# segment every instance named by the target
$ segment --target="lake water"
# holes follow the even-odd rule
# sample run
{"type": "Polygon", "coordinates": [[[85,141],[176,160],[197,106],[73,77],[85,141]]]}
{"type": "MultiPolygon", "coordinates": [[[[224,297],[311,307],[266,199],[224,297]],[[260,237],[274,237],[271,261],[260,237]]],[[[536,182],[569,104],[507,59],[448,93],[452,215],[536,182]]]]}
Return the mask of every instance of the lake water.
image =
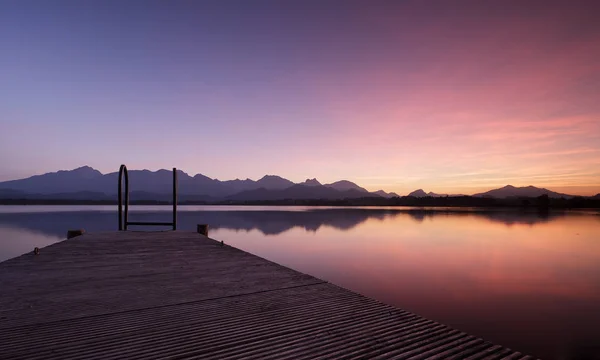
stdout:
{"type": "MultiPolygon", "coordinates": [[[[289,267],[503,345],[547,359],[600,359],[600,215],[598,211],[556,213],[481,211],[470,209],[459,211],[398,208],[220,207],[182,206],[178,214],[179,229],[194,230],[197,223],[209,223],[211,237],[289,267]]],[[[84,228],[87,232],[117,230],[116,206],[0,206],[0,262],[7,259],[63,239],[68,229],[84,228]]],[[[170,221],[170,207],[131,206],[130,221],[170,221]]]]}

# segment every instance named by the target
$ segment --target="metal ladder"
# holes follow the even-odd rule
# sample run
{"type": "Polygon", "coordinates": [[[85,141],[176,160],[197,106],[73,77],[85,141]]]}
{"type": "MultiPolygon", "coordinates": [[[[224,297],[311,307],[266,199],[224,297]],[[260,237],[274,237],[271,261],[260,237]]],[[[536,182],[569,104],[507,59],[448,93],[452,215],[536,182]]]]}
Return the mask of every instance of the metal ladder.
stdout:
{"type": "Polygon", "coordinates": [[[127,167],[125,165],[121,165],[119,170],[118,187],[118,227],[119,231],[126,231],[129,225],[140,226],[171,226],[174,231],[177,227],[177,172],[176,168],[173,168],[173,199],[172,197],[173,207],[172,222],[134,222],[128,221],[129,199],[129,183],[127,167]],[[123,175],[125,179],[125,193],[124,214],[123,211],[123,193],[122,189],[123,179],[123,175]]]}

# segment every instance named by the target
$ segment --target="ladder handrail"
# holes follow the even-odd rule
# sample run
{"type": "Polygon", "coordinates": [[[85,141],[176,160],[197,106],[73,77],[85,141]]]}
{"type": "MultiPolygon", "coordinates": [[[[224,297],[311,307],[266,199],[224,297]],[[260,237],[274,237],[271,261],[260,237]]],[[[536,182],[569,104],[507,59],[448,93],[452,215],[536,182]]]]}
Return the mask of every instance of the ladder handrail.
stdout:
{"type": "Polygon", "coordinates": [[[164,226],[172,226],[173,230],[176,230],[177,226],[177,192],[178,188],[177,179],[177,169],[173,167],[173,207],[172,222],[132,222],[128,221],[129,199],[129,180],[127,168],[124,164],[120,166],[118,181],[118,225],[119,231],[127,230],[128,225],[164,226]],[[125,210],[123,214],[123,176],[125,179],[125,210]]]}
{"type": "Polygon", "coordinates": [[[118,185],[118,217],[119,231],[127,230],[128,220],[129,193],[129,181],[127,167],[122,163],[119,170],[118,185]],[[125,213],[123,219],[123,211],[122,206],[123,198],[122,189],[123,175],[125,178],[125,213]],[[124,224],[122,223],[124,219],[124,224]]]}

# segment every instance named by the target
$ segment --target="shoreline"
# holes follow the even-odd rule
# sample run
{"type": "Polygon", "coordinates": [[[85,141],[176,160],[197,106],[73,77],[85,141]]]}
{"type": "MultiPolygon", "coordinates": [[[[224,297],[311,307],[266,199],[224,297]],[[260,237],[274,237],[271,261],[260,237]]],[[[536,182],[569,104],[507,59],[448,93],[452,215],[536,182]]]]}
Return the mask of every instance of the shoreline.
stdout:
{"type": "MultiPolygon", "coordinates": [[[[510,206],[446,206],[426,205],[422,206],[416,205],[316,205],[294,204],[211,204],[177,203],[181,210],[191,207],[204,207],[218,209],[225,212],[229,208],[248,208],[246,209],[231,209],[231,211],[286,211],[290,209],[331,210],[359,210],[386,211],[408,213],[440,214],[465,213],[489,213],[498,212],[546,215],[580,211],[588,213],[595,212],[600,216],[600,205],[595,207],[574,207],[570,208],[560,207],[549,207],[545,208],[510,206]]],[[[12,203],[8,204],[0,202],[0,208],[8,209],[12,207],[60,207],[117,207],[118,203],[94,203],[90,202],[72,203],[12,203]]],[[[133,203],[128,204],[134,207],[162,211],[162,207],[171,212],[171,204],[166,202],[162,203],[133,203]]],[[[203,211],[211,211],[209,208],[203,211]]]]}

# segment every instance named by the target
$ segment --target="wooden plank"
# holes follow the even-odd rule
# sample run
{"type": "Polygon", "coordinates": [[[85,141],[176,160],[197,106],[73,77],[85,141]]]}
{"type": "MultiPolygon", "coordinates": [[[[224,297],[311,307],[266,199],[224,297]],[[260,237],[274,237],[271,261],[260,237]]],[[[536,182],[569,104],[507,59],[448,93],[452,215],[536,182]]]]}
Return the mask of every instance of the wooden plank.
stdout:
{"type": "Polygon", "coordinates": [[[243,359],[408,358],[420,359],[505,357],[518,358],[523,355],[402,310],[395,308],[220,243],[195,233],[178,232],[128,232],[87,234],[43,248],[39,255],[28,254],[0,263],[0,357],[15,359],[62,359],[66,358],[141,359],[151,358],[176,359],[243,359]]]}

